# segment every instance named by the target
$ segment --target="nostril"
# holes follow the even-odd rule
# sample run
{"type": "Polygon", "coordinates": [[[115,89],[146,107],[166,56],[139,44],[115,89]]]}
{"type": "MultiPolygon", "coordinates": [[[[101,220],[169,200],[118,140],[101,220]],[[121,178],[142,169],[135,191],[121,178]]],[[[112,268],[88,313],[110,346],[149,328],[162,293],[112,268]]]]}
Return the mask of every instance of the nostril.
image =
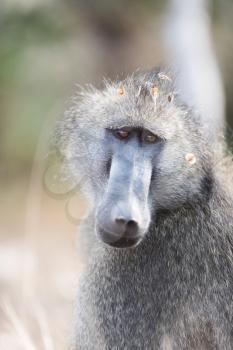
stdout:
{"type": "Polygon", "coordinates": [[[137,221],[133,220],[129,220],[122,218],[116,218],[115,221],[117,231],[122,234],[131,236],[137,234],[139,229],[137,221]]]}
{"type": "Polygon", "coordinates": [[[137,222],[133,220],[129,220],[127,223],[127,227],[132,229],[136,229],[138,226],[137,222]]]}
{"type": "Polygon", "coordinates": [[[117,224],[122,225],[126,225],[126,223],[127,223],[125,219],[121,218],[116,218],[115,221],[117,224]]]}

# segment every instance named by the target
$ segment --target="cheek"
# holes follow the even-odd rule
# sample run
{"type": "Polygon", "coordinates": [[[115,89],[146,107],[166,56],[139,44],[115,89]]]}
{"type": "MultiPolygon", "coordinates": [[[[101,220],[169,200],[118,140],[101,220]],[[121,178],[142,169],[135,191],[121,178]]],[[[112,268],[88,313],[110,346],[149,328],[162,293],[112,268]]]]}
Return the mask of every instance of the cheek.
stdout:
{"type": "Polygon", "coordinates": [[[152,194],[154,206],[157,208],[169,209],[173,209],[187,201],[197,190],[199,185],[199,181],[198,170],[195,164],[191,166],[185,159],[185,151],[177,149],[175,146],[171,149],[167,149],[162,152],[160,157],[155,167],[155,174],[152,185],[152,194]]]}
{"type": "Polygon", "coordinates": [[[187,162],[185,160],[185,151],[179,148],[178,148],[176,144],[172,145],[170,145],[164,148],[160,154],[159,158],[158,159],[157,164],[155,164],[156,167],[158,172],[163,174],[164,175],[168,175],[172,174],[177,175],[181,173],[186,171],[187,166],[187,162]]]}
{"type": "Polygon", "coordinates": [[[162,178],[160,177],[157,178],[154,183],[154,188],[153,195],[154,205],[155,209],[173,209],[185,202],[187,200],[187,196],[186,185],[184,185],[184,182],[180,181],[182,179],[175,179],[171,178],[168,176],[163,176],[162,178]]]}

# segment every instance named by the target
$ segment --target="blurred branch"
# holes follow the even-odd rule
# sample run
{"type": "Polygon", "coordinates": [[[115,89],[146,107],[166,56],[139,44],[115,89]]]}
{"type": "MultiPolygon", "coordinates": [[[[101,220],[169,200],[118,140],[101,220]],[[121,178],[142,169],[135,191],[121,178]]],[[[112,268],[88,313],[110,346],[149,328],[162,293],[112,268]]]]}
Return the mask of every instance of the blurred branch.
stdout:
{"type": "Polygon", "coordinates": [[[208,14],[208,0],[170,0],[166,24],[166,42],[168,51],[168,55],[173,67],[179,72],[178,81],[178,86],[183,99],[187,104],[195,107],[199,112],[205,122],[208,129],[212,128],[213,134],[223,129],[225,118],[225,103],[222,82],[215,55],[212,42],[210,24],[210,20],[208,14]]]}

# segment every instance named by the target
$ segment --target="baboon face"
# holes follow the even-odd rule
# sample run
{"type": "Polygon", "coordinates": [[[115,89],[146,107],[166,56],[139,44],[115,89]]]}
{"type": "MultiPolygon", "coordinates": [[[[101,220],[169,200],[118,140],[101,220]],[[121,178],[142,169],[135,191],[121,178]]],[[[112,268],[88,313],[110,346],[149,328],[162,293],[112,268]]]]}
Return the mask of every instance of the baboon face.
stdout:
{"type": "Polygon", "coordinates": [[[136,246],[144,237],[149,230],[152,216],[156,217],[161,209],[173,210],[188,202],[192,202],[203,195],[203,184],[209,176],[208,171],[209,158],[206,143],[200,132],[198,123],[188,110],[173,97],[173,88],[169,81],[160,81],[154,76],[153,81],[131,80],[109,86],[103,92],[95,91],[89,92],[74,111],[75,119],[77,124],[69,135],[69,155],[73,152],[73,156],[77,161],[76,169],[83,180],[83,187],[90,199],[95,215],[96,234],[104,243],[117,248],[124,248],[136,246]]]}
{"type": "Polygon", "coordinates": [[[97,210],[96,217],[96,230],[98,235],[104,242],[116,247],[128,247],[136,245],[147,231],[150,223],[151,211],[151,206],[150,189],[153,170],[153,162],[159,154],[163,146],[163,140],[149,130],[137,127],[127,126],[121,128],[105,129],[106,147],[108,147],[108,159],[106,164],[107,182],[103,197],[97,210]]]}

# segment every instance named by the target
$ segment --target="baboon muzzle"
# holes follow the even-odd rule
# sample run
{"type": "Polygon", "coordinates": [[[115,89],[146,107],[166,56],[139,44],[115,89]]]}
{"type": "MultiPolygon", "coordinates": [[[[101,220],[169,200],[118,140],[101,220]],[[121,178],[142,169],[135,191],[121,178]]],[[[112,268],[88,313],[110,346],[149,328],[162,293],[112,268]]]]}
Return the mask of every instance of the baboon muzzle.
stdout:
{"type": "Polygon", "coordinates": [[[114,247],[123,248],[134,246],[140,241],[148,229],[150,218],[150,214],[148,202],[150,184],[152,169],[151,162],[145,156],[142,150],[132,147],[125,152],[115,153],[112,159],[109,177],[105,193],[102,201],[97,211],[96,220],[96,228],[97,234],[102,241],[114,247]]]}

